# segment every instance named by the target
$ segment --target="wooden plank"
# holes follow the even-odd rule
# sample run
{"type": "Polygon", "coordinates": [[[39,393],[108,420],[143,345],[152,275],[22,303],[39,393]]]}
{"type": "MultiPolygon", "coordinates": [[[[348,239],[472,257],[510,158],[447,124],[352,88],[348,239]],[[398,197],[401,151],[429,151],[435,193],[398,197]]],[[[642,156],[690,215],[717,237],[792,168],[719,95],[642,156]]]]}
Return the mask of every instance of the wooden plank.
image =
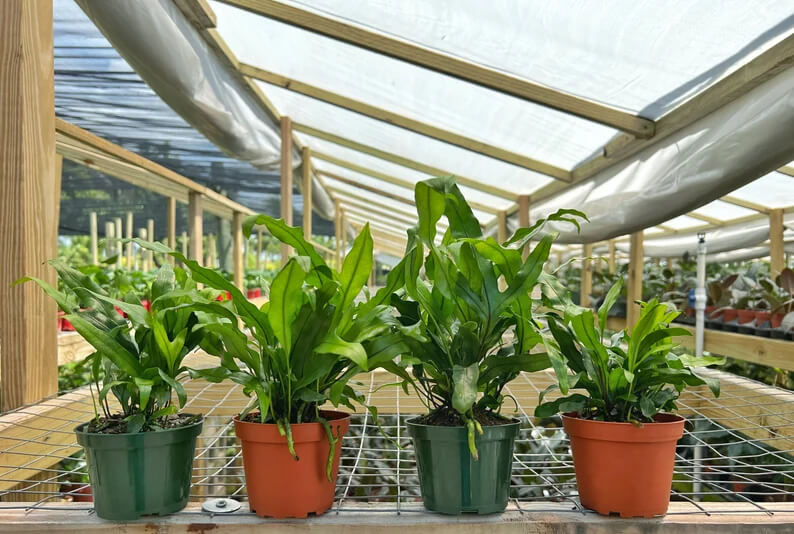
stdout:
{"type": "Polygon", "coordinates": [[[114,217],[113,221],[114,223],[115,248],[114,253],[117,257],[116,264],[116,268],[119,269],[123,266],[121,261],[123,254],[123,230],[122,219],[119,217],[114,217]]]}
{"type": "MultiPolygon", "coordinates": [[[[131,240],[134,236],[133,231],[133,212],[126,212],[125,231],[126,239],[131,240]]],[[[133,243],[129,240],[126,244],[126,266],[128,270],[133,270],[133,243]]]]}
{"type": "Polygon", "coordinates": [[[508,239],[507,232],[507,215],[505,211],[501,211],[497,213],[497,240],[499,243],[503,243],[508,239]]]}
{"type": "Polygon", "coordinates": [[[232,222],[233,250],[233,272],[234,284],[245,294],[244,262],[243,261],[243,233],[242,226],[244,215],[238,212],[234,214],[232,222]]]}
{"type": "Polygon", "coordinates": [[[167,245],[172,249],[176,249],[176,199],[173,197],[167,197],[167,204],[166,222],[167,232],[167,245]]]}
{"type": "MultiPolygon", "coordinates": [[[[374,170],[362,166],[334,156],[313,151],[313,157],[353,171],[368,176],[381,180],[388,183],[409,189],[411,197],[415,186],[414,182],[374,170]]],[[[364,185],[356,181],[330,172],[318,170],[318,174],[328,176],[340,181],[364,188],[364,185]]],[[[467,199],[472,208],[489,213],[497,214],[500,210],[492,206],[472,201],[467,199]]],[[[387,195],[382,189],[373,187],[368,189],[380,195],[387,195]]]]}
{"type": "MultiPolygon", "coordinates": [[[[293,124],[294,130],[319,139],[325,140],[356,151],[433,176],[455,175],[456,181],[460,184],[498,196],[512,200],[517,196],[515,191],[498,187],[433,166],[425,164],[397,154],[383,150],[328,132],[302,124],[293,124]]],[[[561,176],[568,171],[560,170],[561,176]]]]}
{"type": "Polygon", "coordinates": [[[794,177],[794,167],[790,166],[784,166],[776,170],[781,173],[791,177],[794,177]]]}
{"type": "MultiPolygon", "coordinates": [[[[506,149],[442,128],[357,100],[251,65],[242,63],[238,66],[242,74],[332,105],[343,108],[380,121],[486,156],[534,171],[562,181],[570,181],[571,177],[569,171],[506,149]]],[[[331,142],[346,145],[350,144],[364,146],[344,138],[311,127],[307,125],[302,125],[302,133],[324,138],[330,141],[329,137],[337,138],[331,142]]]]}
{"type": "Polygon", "coordinates": [[[769,208],[759,204],[748,201],[732,196],[724,196],[720,198],[721,201],[756,211],[760,213],[769,213],[769,208]]]}
{"type": "Polygon", "coordinates": [[[311,150],[307,147],[302,148],[302,185],[301,192],[303,199],[303,229],[304,239],[311,242],[312,230],[312,212],[313,208],[312,189],[312,183],[311,150]]]}
{"type": "Polygon", "coordinates": [[[189,193],[188,214],[188,226],[190,246],[189,247],[189,258],[203,264],[203,221],[202,196],[200,193],[193,192],[189,193]]]}
{"type": "MultiPolygon", "coordinates": [[[[281,132],[281,156],[280,179],[280,211],[281,217],[287,225],[292,226],[293,215],[292,204],[292,191],[293,187],[292,172],[292,136],[291,121],[289,117],[282,116],[280,124],[281,132]]],[[[281,243],[281,266],[286,264],[292,251],[288,245],[281,243]]]]}
{"type": "Polygon", "coordinates": [[[55,302],[44,294],[34,283],[11,286],[14,281],[24,276],[34,276],[56,285],[55,273],[46,262],[57,256],[58,218],[53,214],[60,200],[59,180],[56,176],[56,161],[53,71],[53,1],[3,0],[0,4],[0,230],[0,366],[3,372],[1,409],[5,411],[40,399],[57,391],[57,330],[55,302]]]}
{"type": "Polygon", "coordinates": [[[636,232],[631,234],[630,239],[630,250],[629,265],[627,287],[627,310],[628,324],[634,325],[639,316],[640,308],[635,302],[642,299],[642,288],[644,259],[643,232],[636,232]]]}
{"type": "MultiPolygon", "coordinates": [[[[526,228],[530,226],[530,196],[521,194],[518,199],[518,210],[519,228],[526,228]]],[[[530,244],[528,243],[522,248],[522,258],[526,260],[530,252],[530,244]]]]}
{"type": "MultiPolygon", "coordinates": [[[[147,239],[151,242],[157,241],[154,229],[154,219],[149,218],[151,219],[147,219],[147,239]]],[[[147,260],[148,268],[151,270],[156,268],[154,260],[154,253],[150,249],[147,253],[147,260]]]]}
{"type": "Polygon", "coordinates": [[[583,257],[581,274],[580,295],[580,305],[583,307],[591,307],[590,294],[592,291],[593,273],[592,269],[593,269],[592,261],[590,259],[593,254],[593,244],[583,244],[583,257]]]}
{"type": "Polygon", "coordinates": [[[614,274],[616,273],[616,243],[614,239],[608,241],[609,253],[608,263],[609,273],[614,274]]]}
{"type": "Polygon", "coordinates": [[[699,220],[707,222],[715,226],[722,226],[727,222],[722,220],[694,212],[688,212],[686,215],[689,217],[699,220]]]}
{"type": "Polygon", "coordinates": [[[671,135],[717,110],[794,65],[794,34],[788,36],[706,89],[666,114],[656,122],[655,135],[650,139],[636,139],[623,135],[607,144],[598,155],[576,166],[573,170],[571,184],[550,183],[532,195],[535,201],[543,200],[559,193],[577,183],[587,180],[602,170],[622,161],[654,143],[671,135]]]}
{"type": "Polygon", "coordinates": [[[515,97],[616,128],[640,137],[651,137],[654,133],[654,124],[651,120],[539,84],[520,77],[455,56],[440,52],[394,37],[293,5],[271,0],[221,0],[226,3],[297,27],[357,46],[425,68],[429,69],[515,97]]]}
{"type": "Polygon", "coordinates": [[[91,261],[93,265],[98,265],[99,261],[98,252],[98,226],[97,213],[92,211],[89,215],[89,224],[90,246],[91,261]]]}
{"type": "Polygon", "coordinates": [[[201,30],[211,28],[215,28],[217,24],[217,20],[214,12],[211,8],[206,0],[174,0],[175,4],[190,22],[197,28],[201,30]]]}
{"type": "Polygon", "coordinates": [[[781,209],[774,209],[769,212],[769,240],[770,262],[770,273],[773,280],[783,270],[785,266],[783,233],[784,233],[783,215],[784,211],[781,209]]]}

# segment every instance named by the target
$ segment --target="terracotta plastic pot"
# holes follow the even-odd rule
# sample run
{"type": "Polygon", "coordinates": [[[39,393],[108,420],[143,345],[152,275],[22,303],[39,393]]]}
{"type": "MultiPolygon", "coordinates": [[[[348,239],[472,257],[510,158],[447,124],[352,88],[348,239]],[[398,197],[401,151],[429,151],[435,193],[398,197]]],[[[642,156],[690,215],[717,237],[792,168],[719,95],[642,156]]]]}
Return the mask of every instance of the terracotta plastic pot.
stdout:
{"type": "Polygon", "coordinates": [[[737,319],[739,310],[734,309],[730,308],[726,308],[722,314],[722,320],[726,323],[737,319]]]}
{"type": "Polygon", "coordinates": [[[256,288],[258,289],[251,289],[247,290],[247,296],[249,299],[261,297],[261,289],[256,288]]]}
{"type": "Polygon", "coordinates": [[[759,326],[765,322],[771,320],[771,316],[772,314],[768,311],[755,311],[756,325],[759,326]]]}
{"type": "Polygon", "coordinates": [[[336,444],[332,468],[332,480],[327,480],[326,469],[330,446],[325,430],[320,423],[304,423],[291,425],[295,448],[299,460],[295,460],[288,451],[286,438],[280,435],[276,425],[240,421],[236,416],[234,420],[236,436],[241,440],[246,484],[250,509],[261,517],[286,518],[305,518],[309,514],[321,514],[329,509],[333,502],[340,458],[341,442],[349,427],[350,415],[342,412],[322,411],[322,415],[328,420],[334,436],[339,438],[336,444]]]}
{"type": "Polygon", "coordinates": [[[738,324],[744,324],[749,323],[755,320],[756,314],[755,310],[737,310],[738,324]]]}
{"type": "Polygon", "coordinates": [[[780,313],[775,313],[771,315],[770,322],[772,328],[777,328],[781,326],[783,318],[784,318],[784,314],[780,313]]]}
{"type": "Polygon", "coordinates": [[[618,514],[622,517],[651,517],[665,514],[668,508],[672,482],[676,443],[682,437],[685,419],[671,414],[661,414],[656,417],[657,422],[636,426],[630,423],[617,423],[580,419],[574,414],[566,414],[562,416],[564,428],[570,437],[580,501],[583,506],[603,515],[618,514]]]}

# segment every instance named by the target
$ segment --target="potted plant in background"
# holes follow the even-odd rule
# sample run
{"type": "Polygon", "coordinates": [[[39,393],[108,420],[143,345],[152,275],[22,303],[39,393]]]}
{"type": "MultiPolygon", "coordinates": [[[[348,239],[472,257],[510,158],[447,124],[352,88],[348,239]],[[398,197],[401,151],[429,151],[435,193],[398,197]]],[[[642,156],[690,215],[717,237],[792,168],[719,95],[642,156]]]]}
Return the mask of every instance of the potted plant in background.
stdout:
{"type": "Polygon", "coordinates": [[[555,366],[558,383],[542,393],[534,415],[545,418],[561,412],[564,427],[570,438],[581,505],[605,515],[616,513],[623,517],[650,517],[664,514],[669,504],[676,444],[683,434],[684,418],[673,414],[678,397],[687,386],[707,385],[715,395],[719,395],[719,381],[698,373],[697,368],[722,363],[723,359],[709,356],[698,358],[674,352],[679,346],[671,340],[675,336],[689,335],[688,330],[668,326],[679,313],[654,300],[644,304],[636,324],[608,338],[604,330],[608,311],[620,293],[622,282],[611,288],[596,320],[591,310],[569,305],[562,317],[552,312],[545,315],[551,334],[543,337],[551,361],[562,359],[568,367],[555,366]],[[545,395],[558,388],[563,396],[544,403],[545,395]]]}
{"type": "MultiPolygon", "coordinates": [[[[258,308],[220,274],[159,245],[149,245],[180,259],[192,272],[197,282],[232,295],[231,301],[212,308],[200,307],[216,320],[202,326],[205,336],[201,345],[205,351],[220,358],[219,367],[192,372],[212,382],[230,380],[243,386],[243,391],[253,402],[234,420],[236,436],[242,441],[243,462],[250,509],[260,516],[282,518],[324,513],[332,504],[340,457],[341,441],[349,426],[349,413],[320,409],[326,402],[354,409],[353,402],[363,403],[363,398],[349,383],[355,375],[389,363],[405,349],[398,335],[389,331],[396,323],[384,293],[366,302],[356,301],[371,273],[373,244],[367,224],[357,237],[339,272],[328,267],[309,242],[303,240],[301,228],[287,226],[283,221],[262,215],[245,220],[244,233],[249,236],[252,226],[265,224],[272,235],[297,251],[274,277],[269,289],[268,302],[258,308]],[[248,336],[238,325],[238,321],[248,329],[248,336]]],[[[368,407],[377,419],[375,407],[368,407]]]]}
{"type": "MultiPolygon", "coordinates": [[[[524,261],[519,249],[507,247],[511,244],[522,246],[543,226],[544,220],[518,232],[504,245],[482,235],[480,226],[452,178],[436,178],[416,184],[415,195],[419,225],[410,231],[405,258],[390,272],[385,291],[394,291],[391,303],[398,310],[402,336],[411,353],[400,362],[409,372],[400,375],[405,385],[414,387],[430,413],[406,422],[414,446],[425,508],[449,514],[472,512],[483,514],[503,511],[508,500],[514,441],[519,429],[519,421],[499,414],[505,398],[504,386],[522,371],[538,371],[551,365],[546,355],[529,353],[541,340],[533,315],[530,294],[540,277],[554,237],[546,234],[524,261]],[[450,227],[438,243],[435,226],[444,215],[450,227]],[[512,335],[510,342],[503,339],[506,333],[512,335]],[[423,268],[427,282],[419,276],[423,268]]],[[[578,223],[566,215],[583,216],[577,212],[561,211],[550,218],[578,223]]]]}
{"type": "Polygon", "coordinates": [[[210,302],[209,297],[196,290],[196,284],[186,273],[167,264],[157,271],[148,294],[151,310],[146,310],[136,296],[129,294],[124,301],[113,298],[88,276],[56,259],[51,263],[58,273],[63,290],[59,291],[38,279],[22,279],[35,281],[55,300],[75,329],[96,351],[90,356],[92,377],[99,394],[94,399],[96,418],[75,428],[78,443],[85,448],[96,512],[100,518],[116,520],[132,520],[144,515],[173,513],[183,508],[188,500],[196,438],[201,432],[203,416],[178,413],[186,401],[186,393],[179,380],[186,370],[182,363],[185,356],[199,345],[202,335],[196,314],[185,307],[196,302],[210,302]],[[108,398],[110,394],[116,401],[111,403],[108,398]],[[176,404],[171,394],[176,393],[176,404]]]}

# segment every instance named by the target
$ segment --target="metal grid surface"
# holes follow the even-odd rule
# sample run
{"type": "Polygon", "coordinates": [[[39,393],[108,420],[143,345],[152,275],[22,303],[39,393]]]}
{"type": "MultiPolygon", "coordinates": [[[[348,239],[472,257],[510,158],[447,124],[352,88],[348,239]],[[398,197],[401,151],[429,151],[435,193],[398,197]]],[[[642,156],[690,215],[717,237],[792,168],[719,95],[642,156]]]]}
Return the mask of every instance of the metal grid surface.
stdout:
{"type": "MultiPolygon", "coordinates": [[[[794,393],[724,373],[708,371],[721,379],[723,387],[720,399],[701,389],[687,391],[680,401],[681,413],[692,420],[678,446],[672,499],[690,504],[684,508],[677,507],[678,513],[700,512],[710,514],[756,511],[762,516],[774,514],[764,503],[794,500],[794,393]],[[700,502],[722,502],[703,508],[700,502]]],[[[71,429],[93,416],[92,400],[86,387],[0,416],[0,508],[46,509],[65,500],[75,500],[70,509],[84,511],[91,508],[91,502],[79,502],[91,488],[85,482],[86,469],[71,429]]],[[[369,414],[354,415],[348,435],[343,440],[340,472],[332,512],[341,513],[366,509],[392,514],[423,511],[412,447],[405,431],[405,420],[424,411],[420,401],[395,387],[376,389],[394,378],[387,373],[375,373],[364,378],[359,390],[368,391],[367,400],[379,408],[381,428],[392,440],[385,438],[369,414]]],[[[519,376],[505,390],[515,398],[522,426],[514,454],[510,509],[520,511],[526,506],[535,511],[546,502],[557,511],[562,503],[573,513],[584,512],[577,499],[574,471],[567,438],[556,419],[539,421],[531,416],[539,392],[555,380],[549,371],[519,376]]],[[[191,497],[198,502],[213,495],[246,499],[241,452],[234,436],[232,417],[247,403],[238,384],[212,384],[199,380],[185,381],[190,400],[185,411],[208,416],[196,450],[191,497]]],[[[775,505],[775,512],[790,511],[775,505]]]]}

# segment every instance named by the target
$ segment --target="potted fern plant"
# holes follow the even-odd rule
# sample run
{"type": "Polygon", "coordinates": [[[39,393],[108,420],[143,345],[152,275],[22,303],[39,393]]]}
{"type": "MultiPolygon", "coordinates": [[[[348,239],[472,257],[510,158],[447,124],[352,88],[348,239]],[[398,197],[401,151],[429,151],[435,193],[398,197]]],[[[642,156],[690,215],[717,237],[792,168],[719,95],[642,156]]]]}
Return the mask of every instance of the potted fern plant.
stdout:
{"type": "MultiPolygon", "coordinates": [[[[519,429],[519,421],[501,414],[505,385],[523,371],[538,371],[551,365],[547,355],[530,353],[541,341],[530,295],[542,273],[554,236],[547,233],[524,260],[519,249],[508,245],[524,246],[544,224],[543,219],[530,228],[520,229],[505,245],[482,235],[479,224],[451,176],[420,182],[414,187],[419,223],[410,233],[404,260],[390,273],[385,290],[394,292],[390,302],[398,310],[404,342],[411,350],[400,362],[411,370],[402,376],[405,386],[413,385],[429,412],[406,423],[414,445],[425,508],[449,514],[471,512],[483,514],[503,511],[508,498],[514,441],[519,429]],[[438,242],[435,227],[443,215],[449,222],[448,230],[438,242]]],[[[550,218],[577,223],[578,212],[564,210],[550,218]]]]}
{"type": "MultiPolygon", "coordinates": [[[[245,220],[244,233],[249,236],[252,226],[265,224],[271,234],[297,251],[274,277],[268,291],[268,301],[259,308],[247,300],[243,294],[223,276],[159,245],[150,245],[179,259],[191,270],[195,279],[206,286],[232,294],[232,300],[212,309],[200,307],[216,320],[204,326],[203,350],[220,358],[218,367],[192,372],[212,382],[232,381],[240,385],[253,402],[234,419],[236,436],[241,440],[249,506],[257,515],[277,518],[304,517],[311,513],[323,514],[332,504],[340,457],[341,441],[349,426],[349,413],[320,409],[326,403],[354,409],[354,403],[363,403],[363,396],[354,390],[350,380],[356,375],[389,363],[405,349],[398,335],[390,331],[395,323],[385,293],[362,303],[357,299],[371,272],[373,243],[367,224],[356,239],[339,272],[330,268],[302,235],[302,230],[261,214],[245,220]]],[[[376,408],[368,407],[377,421],[376,408]]]]}
{"type": "Polygon", "coordinates": [[[179,380],[187,372],[182,363],[186,355],[198,346],[203,336],[196,314],[185,307],[196,302],[210,302],[209,295],[196,289],[196,283],[183,271],[166,264],[157,271],[147,295],[151,305],[148,311],[131,292],[123,301],[113,298],[87,275],[58,260],[50,262],[58,273],[62,290],[58,290],[38,279],[26,278],[19,281],[33,280],[58,303],[66,318],[96,351],[90,356],[91,374],[97,393],[92,392],[96,414],[94,419],[75,428],[78,443],[85,448],[96,512],[99,517],[114,520],[132,520],[144,515],[173,513],[183,508],[188,500],[196,438],[201,433],[202,415],[179,413],[186,401],[186,393],[179,380]]]}
{"type": "Polygon", "coordinates": [[[596,318],[592,311],[567,303],[563,317],[549,311],[545,316],[551,334],[543,339],[551,361],[563,361],[567,366],[554,366],[558,382],[543,391],[534,415],[547,418],[561,412],[564,427],[570,438],[581,505],[605,515],[616,513],[623,517],[650,517],[664,514],[668,508],[676,444],[683,434],[684,418],[674,414],[678,397],[687,386],[707,385],[716,397],[719,393],[719,381],[698,372],[698,368],[723,363],[721,358],[707,356],[696,358],[679,352],[673,337],[689,335],[689,330],[669,326],[680,313],[655,300],[642,304],[640,316],[634,325],[610,337],[604,332],[608,312],[622,290],[622,280],[612,286],[596,318]],[[559,390],[562,396],[550,401],[543,400],[551,390],[559,390]]]}

